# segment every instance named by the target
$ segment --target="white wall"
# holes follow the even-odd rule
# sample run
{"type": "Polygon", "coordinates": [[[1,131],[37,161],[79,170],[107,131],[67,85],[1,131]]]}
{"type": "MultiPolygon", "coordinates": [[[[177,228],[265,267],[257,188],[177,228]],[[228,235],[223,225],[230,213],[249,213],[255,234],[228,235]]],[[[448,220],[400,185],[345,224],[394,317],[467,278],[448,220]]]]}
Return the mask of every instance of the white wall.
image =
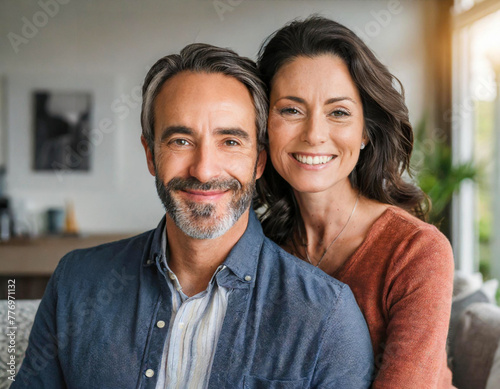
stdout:
{"type": "Polygon", "coordinates": [[[14,1],[0,0],[0,76],[7,78],[7,185],[10,196],[35,212],[42,212],[46,207],[63,205],[66,199],[73,200],[81,230],[91,232],[141,231],[155,226],[164,212],[155,193],[153,178],[148,173],[140,141],[140,103],[133,96],[138,90],[149,67],[160,57],[178,51],[188,43],[205,42],[234,49],[240,54],[254,58],[260,44],[265,37],[291,19],[318,12],[365,34],[365,41],[405,85],[407,100],[413,122],[421,116],[429,93],[425,67],[426,55],[423,28],[427,29],[425,15],[433,1],[387,0],[304,1],[296,0],[145,0],[84,1],[68,0],[14,1]],[[50,175],[30,171],[32,125],[30,121],[29,85],[52,85],[71,88],[87,85],[99,95],[100,103],[94,126],[103,118],[112,119],[114,131],[104,134],[103,141],[96,146],[96,160],[91,175],[82,180],[70,173],[60,180],[50,175]],[[27,21],[38,23],[37,31],[24,27],[27,21]],[[10,43],[16,36],[23,38],[23,43],[10,43]],[[51,4],[46,12],[40,4],[51,4]]]}
{"type": "MultiPolygon", "coordinates": [[[[5,103],[4,92],[4,79],[0,76],[0,175],[2,170],[6,163],[6,141],[5,119],[4,107],[5,103]]],[[[0,182],[0,196],[3,189],[2,186],[2,182],[0,182]]]]}

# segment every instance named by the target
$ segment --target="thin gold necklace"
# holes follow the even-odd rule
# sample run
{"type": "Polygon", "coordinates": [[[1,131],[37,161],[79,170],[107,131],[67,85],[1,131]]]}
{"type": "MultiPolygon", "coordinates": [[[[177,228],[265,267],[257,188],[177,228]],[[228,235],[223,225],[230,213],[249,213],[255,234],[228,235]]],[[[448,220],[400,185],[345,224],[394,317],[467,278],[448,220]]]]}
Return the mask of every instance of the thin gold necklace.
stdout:
{"type": "MultiPolygon", "coordinates": [[[[344,225],[341,230],[334,238],[325,250],[316,265],[314,265],[308,253],[308,242],[302,244],[305,246],[305,252],[307,261],[312,265],[319,268],[320,265],[329,249],[338,239],[342,234],[346,228],[350,221],[355,211],[359,201],[360,196],[360,192],[359,192],[354,206],[348,219],[344,225]]],[[[303,242],[300,230],[299,228],[299,233],[301,237],[302,242],[303,242]]]]}

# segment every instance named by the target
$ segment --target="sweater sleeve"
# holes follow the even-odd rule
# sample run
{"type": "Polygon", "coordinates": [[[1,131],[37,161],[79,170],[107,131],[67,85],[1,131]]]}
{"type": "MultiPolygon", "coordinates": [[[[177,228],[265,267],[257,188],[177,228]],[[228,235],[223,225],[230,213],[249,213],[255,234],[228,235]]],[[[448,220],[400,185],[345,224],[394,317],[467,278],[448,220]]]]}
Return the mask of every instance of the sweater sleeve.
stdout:
{"type": "Polygon", "coordinates": [[[375,355],[375,361],[379,368],[379,373],[373,385],[373,389],[410,388],[445,388],[446,384],[440,383],[446,358],[446,342],[450,316],[454,265],[452,250],[448,241],[435,227],[427,226],[416,231],[398,251],[398,254],[387,273],[384,292],[387,317],[386,343],[382,345],[383,355],[375,355]]]}

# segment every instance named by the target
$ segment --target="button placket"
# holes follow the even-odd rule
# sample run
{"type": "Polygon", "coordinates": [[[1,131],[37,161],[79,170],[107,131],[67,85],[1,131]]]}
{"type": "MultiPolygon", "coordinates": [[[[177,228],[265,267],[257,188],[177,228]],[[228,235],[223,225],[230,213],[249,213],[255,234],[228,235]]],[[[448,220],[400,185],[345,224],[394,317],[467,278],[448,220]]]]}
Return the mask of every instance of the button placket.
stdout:
{"type": "Polygon", "coordinates": [[[167,334],[166,328],[168,323],[165,323],[165,329],[163,330],[159,330],[158,323],[165,320],[160,320],[160,317],[164,319],[170,317],[172,308],[171,300],[163,301],[161,295],[159,295],[156,305],[156,312],[152,322],[152,328],[150,328],[149,336],[150,336],[149,346],[146,351],[147,353],[143,367],[142,376],[145,381],[150,383],[145,386],[154,385],[155,379],[159,374],[157,367],[161,365],[164,345],[167,334]]]}

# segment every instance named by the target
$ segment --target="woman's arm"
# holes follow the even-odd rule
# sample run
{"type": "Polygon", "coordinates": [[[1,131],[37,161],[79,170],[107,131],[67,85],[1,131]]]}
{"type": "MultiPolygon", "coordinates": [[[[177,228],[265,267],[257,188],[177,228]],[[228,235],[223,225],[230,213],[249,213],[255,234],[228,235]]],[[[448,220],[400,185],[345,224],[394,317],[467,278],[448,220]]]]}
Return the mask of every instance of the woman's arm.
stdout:
{"type": "Polygon", "coordinates": [[[373,385],[373,389],[408,388],[449,388],[450,372],[441,370],[446,369],[446,342],[450,318],[454,263],[451,247],[447,239],[436,228],[430,227],[419,230],[408,241],[401,255],[395,259],[387,274],[384,293],[388,324],[386,332],[386,342],[382,345],[383,355],[375,355],[375,361],[379,368],[379,373],[373,385]]]}

